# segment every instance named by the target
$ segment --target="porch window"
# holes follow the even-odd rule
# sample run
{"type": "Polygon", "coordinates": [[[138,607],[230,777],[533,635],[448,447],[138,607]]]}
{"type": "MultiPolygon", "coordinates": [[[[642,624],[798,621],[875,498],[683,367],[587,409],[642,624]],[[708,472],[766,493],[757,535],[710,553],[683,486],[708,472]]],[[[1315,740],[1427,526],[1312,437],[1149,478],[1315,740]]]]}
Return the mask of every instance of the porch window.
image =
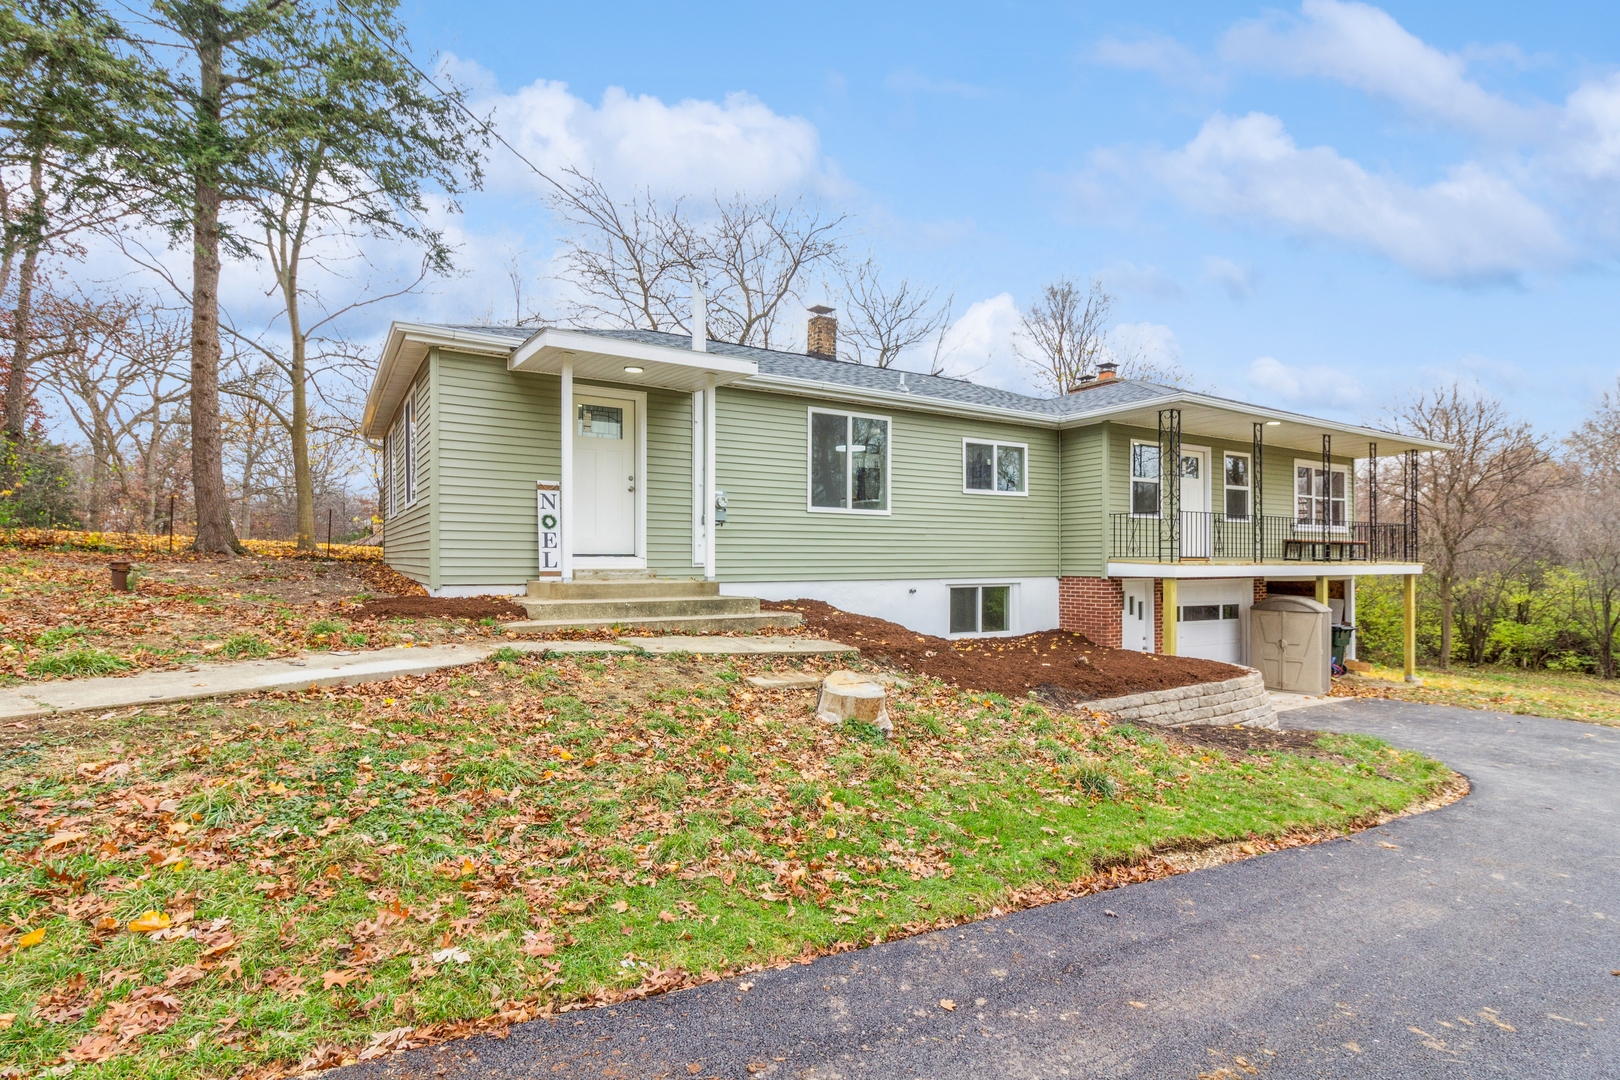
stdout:
{"type": "Polygon", "coordinates": [[[812,409],[810,413],[810,508],[818,509],[887,513],[888,509],[889,451],[889,418],[830,412],[812,409]]]}
{"type": "Polygon", "coordinates": [[[1005,632],[1010,628],[1010,586],[958,586],[950,589],[950,634],[1005,632]]]}
{"type": "Polygon", "coordinates": [[[1296,461],[1296,524],[1341,528],[1347,525],[1347,475],[1345,466],[1334,465],[1326,474],[1319,464],[1296,461]]]}
{"type": "Polygon", "coordinates": [[[1243,521],[1249,519],[1251,510],[1251,495],[1250,456],[1246,454],[1228,453],[1224,455],[1225,515],[1228,520],[1243,521]]]}
{"type": "Polygon", "coordinates": [[[1027,494],[1027,448],[1025,444],[994,443],[964,440],[964,491],[1006,494],[1027,494]]]}
{"type": "Polygon", "coordinates": [[[1131,477],[1130,493],[1131,501],[1131,514],[1139,516],[1157,516],[1160,511],[1160,451],[1157,444],[1138,442],[1132,444],[1130,457],[1131,477]]]}

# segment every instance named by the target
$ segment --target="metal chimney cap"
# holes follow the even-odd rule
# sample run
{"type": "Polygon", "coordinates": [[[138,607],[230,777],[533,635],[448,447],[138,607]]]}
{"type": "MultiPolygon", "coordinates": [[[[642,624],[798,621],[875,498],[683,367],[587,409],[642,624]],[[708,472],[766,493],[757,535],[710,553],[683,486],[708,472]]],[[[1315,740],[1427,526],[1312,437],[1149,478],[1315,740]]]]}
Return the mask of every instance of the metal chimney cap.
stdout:
{"type": "Polygon", "coordinates": [[[815,305],[807,309],[812,313],[818,315],[827,315],[832,313],[836,309],[823,305],[815,305]]]}

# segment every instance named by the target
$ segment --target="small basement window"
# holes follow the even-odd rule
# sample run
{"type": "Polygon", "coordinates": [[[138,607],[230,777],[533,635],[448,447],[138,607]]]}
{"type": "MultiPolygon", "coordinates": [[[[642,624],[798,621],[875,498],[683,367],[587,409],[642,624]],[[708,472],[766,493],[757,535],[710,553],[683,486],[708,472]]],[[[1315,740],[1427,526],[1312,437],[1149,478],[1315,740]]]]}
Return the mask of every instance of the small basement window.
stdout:
{"type": "Polygon", "coordinates": [[[1202,605],[1184,605],[1180,607],[1180,621],[1185,622],[1223,621],[1239,620],[1240,616],[1240,604],[1204,604],[1202,605]]]}
{"type": "Polygon", "coordinates": [[[950,634],[961,634],[1004,632],[1010,629],[1010,586],[991,586],[951,587],[950,592],[950,634]]]}
{"type": "Polygon", "coordinates": [[[963,491],[1008,494],[1027,494],[1027,446],[1022,444],[992,443],[964,439],[963,491]]]}

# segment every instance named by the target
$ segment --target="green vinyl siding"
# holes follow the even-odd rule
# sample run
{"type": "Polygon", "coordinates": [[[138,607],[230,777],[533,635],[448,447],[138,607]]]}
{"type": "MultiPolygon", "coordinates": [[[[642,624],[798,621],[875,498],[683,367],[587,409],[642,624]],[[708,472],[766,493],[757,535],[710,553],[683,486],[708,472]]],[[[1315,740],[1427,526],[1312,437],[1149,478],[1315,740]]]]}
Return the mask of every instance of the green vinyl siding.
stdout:
{"type": "Polygon", "coordinates": [[[1106,509],[1111,486],[1110,462],[1119,458],[1112,451],[1106,427],[1097,426],[1061,432],[1062,448],[1062,575],[1067,576],[1102,576],[1107,557],[1106,509]]]}
{"type": "Polygon", "coordinates": [[[542,479],[557,479],[560,472],[558,430],[559,380],[554,377],[510,372],[500,358],[463,355],[441,350],[436,353],[441,413],[439,511],[441,540],[437,584],[444,586],[519,584],[535,576],[538,563],[538,536],[535,482],[542,479]]]}
{"type": "MultiPolygon", "coordinates": [[[[434,538],[431,496],[434,471],[433,455],[435,420],[434,396],[425,366],[412,387],[414,500],[407,501],[402,445],[397,437],[389,442],[395,452],[388,466],[387,482],[393,494],[395,513],[384,521],[384,556],[388,564],[402,574],[422,583],[429,583],[432,574],[434,538]]],[[[392,429],[397,435],[403,414],[403,404],[392,429]]]]}
{"type": "Polygon", "coordinates": [[[865,578],[1039,576],[1058,574],[1056,431],[892,409],[854,408],[837,402],[722,387],[718,397],[718,486],[729,495],[728,523],[718,529],[717,574],[724,580],[804,580],[865,578]],[[808,411],[811,407],[890,417],[891,470],[888,514],[823,512],[808,510],[808,411]],[[973,494],[963,492],[963,437],[1028,444],[1028,496],[973,494]]]}
{"type": "Polygon", "coordinates": [[[646,538],[648,567],[661,577],[703,577],[703,566],[693,566],[694,531],[693,426],[691,394],[660,390],[647,391],[647,520],[646,538]]]}

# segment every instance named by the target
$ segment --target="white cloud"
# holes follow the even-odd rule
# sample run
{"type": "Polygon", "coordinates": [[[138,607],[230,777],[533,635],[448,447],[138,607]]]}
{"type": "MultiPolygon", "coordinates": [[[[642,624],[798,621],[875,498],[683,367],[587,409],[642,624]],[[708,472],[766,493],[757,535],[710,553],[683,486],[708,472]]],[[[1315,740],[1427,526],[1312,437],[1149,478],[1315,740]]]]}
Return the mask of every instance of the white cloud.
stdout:
{"type": "Polygon", "coordinates": [[[1276,116],[1253,113],[1237,119],[1216,113],[1183,149],[1160,156],[1155,163],[1160,180],[1189,207],[1212,216],[1277,225],[1302,238],[1329,238],[1349,242],[1383,254],[1421,276],[1437,280],[1468,281],[1511,278],[1527,270],[1561,263],[1570,253],[1555,218],[1507,180],[1472,162],[1453,167],[1445,179],[1420,187],[1369,172],[1329,147],[1298,148],[1276,116]]]}
{"type": "Polygon", "coordinates": [[[1139,360],[1147,369],[1160,372],[1169,372],[1179,365],[1181,353],[1179,343],[1173,330],[1167,325],[1147,321],[1117,324],[1111,332],[1112,350],[1117,357],[1139,360]]]}
{"type": "Polygon", "coordinates": [[[946,331],[942,353],[945,369],[943,374],[1009,390],[1030,393],[1029,379],[1016,353],[1015,344],[1022,325],[1018,305],[1010,293],[1002,293],[996,296],[974,302],[946,331]]]}
{"type": "Polygon", "coordinates": [[[1398,103],[1410,110],[1496,139],[1529,132],[1537,121],[1536,110],[1527,109],[1490,92],[1468,77],[1466,57],[1441,51],[1411,34],[1385,11],[1367,4],[1332,0],[1304,0],[1300,17],[1281,16],[1239,23],[1221,41],[1221,55],[1230,62],[1296,75],[1328,78],[1398,103]]]}
{"type": "MultiPolygon", "coordinates": [[[[818,129],[803,117],[783,116],[750,94],[733,92],[720,101],[685,99],[671,104],[652,96],[610,86],[596,105],[572,94],[565,83],[541,79],[510,94],[502,94],[485,71],[469,61],[454,59],[448,65],[459,80],[474,87],[474,112],[494,114],[497,130],[538,167],[554,174],[571,165],[613,184],[650,188],[658,194],[706,195],[710,192],[768,194],[837,187],[839,178],[822,154],[818,129]]],[[[498,147],[490,156],[491,186],[543,191],[545,184],[498,147]]]]}
{"type": "Polygon", "coordinates": [[[1204,274],[1205,278],[1221,286],[1233,300],[1244,300],[1252,295],[1255,287],[1251,268],[1219,256],[1208,256],[1204,261],[1204,274]]]}
{"type": "Polygon", "coordinates": [[[1147,72],[1156,75],[1168,83],[1210,91],[1220,89],[1223,80],[1208,70],[1196,53],[1176,40],[1159,34],[1130,41],[1110,37],[1099,40],[1090,51],[1090,59],[1097,64],[1124,70],[1147,72]]]}
{"type": "Polygon", "coordinates": [[[1354,405],[1363,399],[1362,388],[1340,368],[1317,366],[1306,368],[1288,365],[1270,356],[1256,358],[1250,365],[1247,374],[1247,382],[1253,388],[1291,405],[1345,407],[1354,405]]]}

